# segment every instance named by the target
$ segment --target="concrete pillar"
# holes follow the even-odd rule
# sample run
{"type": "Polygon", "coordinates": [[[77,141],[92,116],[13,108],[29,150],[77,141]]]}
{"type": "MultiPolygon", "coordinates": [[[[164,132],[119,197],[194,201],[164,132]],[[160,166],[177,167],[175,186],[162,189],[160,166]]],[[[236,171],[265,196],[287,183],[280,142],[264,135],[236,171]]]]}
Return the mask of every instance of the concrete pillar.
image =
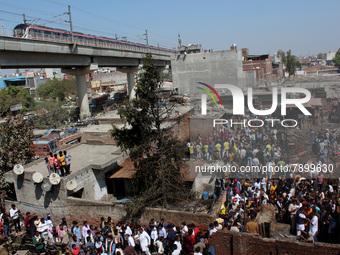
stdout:
{"type": "Polygon", "coordinates": [[[78,104],[80,108],[80,120],[84,120],[86,118],[91,116],[91,113],[89,107],[88,97],[86,83],[86,75],[91,72],[97,69],[98,69],[98,65],[93,64],[92,63],[90,67],[86,67],[68,68],[62,69],[62,72],[70,75],[74,75],[76,78],[77,89],[78,95],[78,104]]]}
{"type": "Polygon", "coordinates": [[[91,116],[91,113],[89,108],[89,104],[87,91],[86,80],[86,75],[84,74],[82,75],[76,75],[76,80],[78,96],[78,104],[80,108],[80,120],[82,120],[86,118],[91,116]]]}
{"type": "Polygon", "coordinates": [[[129,96],[129,99],[131,99],[135,98],[136,94],[135,93],[135,74],[138,70],[138,67],[127,67],[125,68],[117,68],[117,71],[125,73],[127,73],[127,77],[128,87],[127,92],[129,96]]]}
{"type": "Polygon", "coordinates": [[[127,74],[128,90],[129,99],[131,99],[135,98],[136,94],[135,91],[135,79],[134,75],[135,76],[134,72],[128,72],[127,74]]]}

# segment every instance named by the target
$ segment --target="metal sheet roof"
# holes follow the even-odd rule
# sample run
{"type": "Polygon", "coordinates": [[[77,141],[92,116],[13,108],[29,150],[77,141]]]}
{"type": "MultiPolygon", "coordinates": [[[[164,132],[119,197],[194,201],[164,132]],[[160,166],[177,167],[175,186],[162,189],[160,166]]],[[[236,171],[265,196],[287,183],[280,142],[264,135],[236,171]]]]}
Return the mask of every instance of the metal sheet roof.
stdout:
{"type": "MultiPolygon", "coordinates": [[[[133,176],[137,171],[134,167],[134,165],[129,156],[128,158],[124,160],[122,164],[120,165],[120,169],[109,178],[112,179],[120,179],[118,178],[127,179],[131,179],[133,176]]],[[[189,162],[188,164],[186,161],[181,169],[184,181],[189,181],[193,182],[197,175],[197,171],[196,173],[191,171],[189,162]]]]}
{"type": "Polygon", "coordinates": [[[122,169],[119,170],[110,177],[110,179],[114,179],[123,178],[131,179],[136,172],[134,165],[129,156],[128,158],[123,161],[120,165],[120,168],[122,169]]]}

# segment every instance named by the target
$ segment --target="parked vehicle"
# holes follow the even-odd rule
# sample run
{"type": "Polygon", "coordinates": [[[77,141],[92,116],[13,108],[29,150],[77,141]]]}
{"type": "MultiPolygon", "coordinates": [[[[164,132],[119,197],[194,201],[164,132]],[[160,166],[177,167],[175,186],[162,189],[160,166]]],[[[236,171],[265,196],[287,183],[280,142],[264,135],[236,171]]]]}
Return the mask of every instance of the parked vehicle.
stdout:
{"type": "Polygon", "coordinates": [[[89,104],[90,109],[93,110],[97,108],[99,106],[104,105],[106,101],[109,97],[106,93],[105,95],[103,95],[99,97],[92,99],[89,104]]]}
{"type": "Polygon", "coordinates": [[[128,96],[126,91],[121,91],[123,92],[116,92],[113,97],[114,103],[115,104],[120,104],[124,103],[125,100],[128,100],[128,96]]]}

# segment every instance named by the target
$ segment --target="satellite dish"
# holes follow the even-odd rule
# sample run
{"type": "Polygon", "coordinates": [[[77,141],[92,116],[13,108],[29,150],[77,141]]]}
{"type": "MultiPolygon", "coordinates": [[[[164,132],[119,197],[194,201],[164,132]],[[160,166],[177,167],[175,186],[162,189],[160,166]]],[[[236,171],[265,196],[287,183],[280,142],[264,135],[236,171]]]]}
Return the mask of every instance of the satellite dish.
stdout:
{"type": "Polygon", "coordinates": [[[24,167],[20,164],[18,164],[14,166],[13,170],[15,174],[20,175],[24,173],[24,167]]]}
{"type": "Polygon", "coordinates": [[[43,175],[41,173],[37,172],[35,172],[32,177],[34,182],[37,183],[41,183],[43,180],[43,175]]]}
{"type": "Polygon", "coordinates": [[[53,185],[49,182],[46,182],[41,185],[41,189],[45,192],[47,192],[51,190],[52,186],[53,185]]]}
{"type": "Polygon", "coordinates": [[[58,185],[60,182],[60,176],[58,174],[54,173],[52,173],[49,178],[50,183],[53,185],[58,185]]]}
{"type": "Polygon", "coordinates": [[[71,180],[67,182],[66,185],[67,190],[73,191],[72,190],[76,189],[77,185],[77,182],[75,180],[71,180]]]}

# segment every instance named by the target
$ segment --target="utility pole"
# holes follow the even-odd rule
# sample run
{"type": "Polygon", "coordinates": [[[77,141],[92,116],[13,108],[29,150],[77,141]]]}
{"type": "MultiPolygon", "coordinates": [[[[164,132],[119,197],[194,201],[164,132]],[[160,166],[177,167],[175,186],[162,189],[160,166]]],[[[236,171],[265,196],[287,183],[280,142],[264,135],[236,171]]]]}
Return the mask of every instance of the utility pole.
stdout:
{"type": "Polygon", "coordinates": [[[0,35],[4,35],[4,30],[3,19],[1,17],[1,22],[2,34],[0,35]]]}
{"type": "Polygon", "coordinates": [[[67,13],[69,16],[70,29],[72,41],[74,43],[73,28],[72,23],[71,12],[71,8],[69,4],[68,6],[68,13],[67,13]]]}
{"type": "Polygon", "coordinates": [[[28,24],[27,23],[28,19],[27,21],[24,13],[23,15],[23,20],[24,24],[28,24]]]}
{"type": "Polygon", "coordinates": [[[145,38],[148,49],[149,49],[149,45],[148,36],[148,32],[149,31],[145,30],[145,34],[142,35],[145,35],[146,38],[145,38]]]}

